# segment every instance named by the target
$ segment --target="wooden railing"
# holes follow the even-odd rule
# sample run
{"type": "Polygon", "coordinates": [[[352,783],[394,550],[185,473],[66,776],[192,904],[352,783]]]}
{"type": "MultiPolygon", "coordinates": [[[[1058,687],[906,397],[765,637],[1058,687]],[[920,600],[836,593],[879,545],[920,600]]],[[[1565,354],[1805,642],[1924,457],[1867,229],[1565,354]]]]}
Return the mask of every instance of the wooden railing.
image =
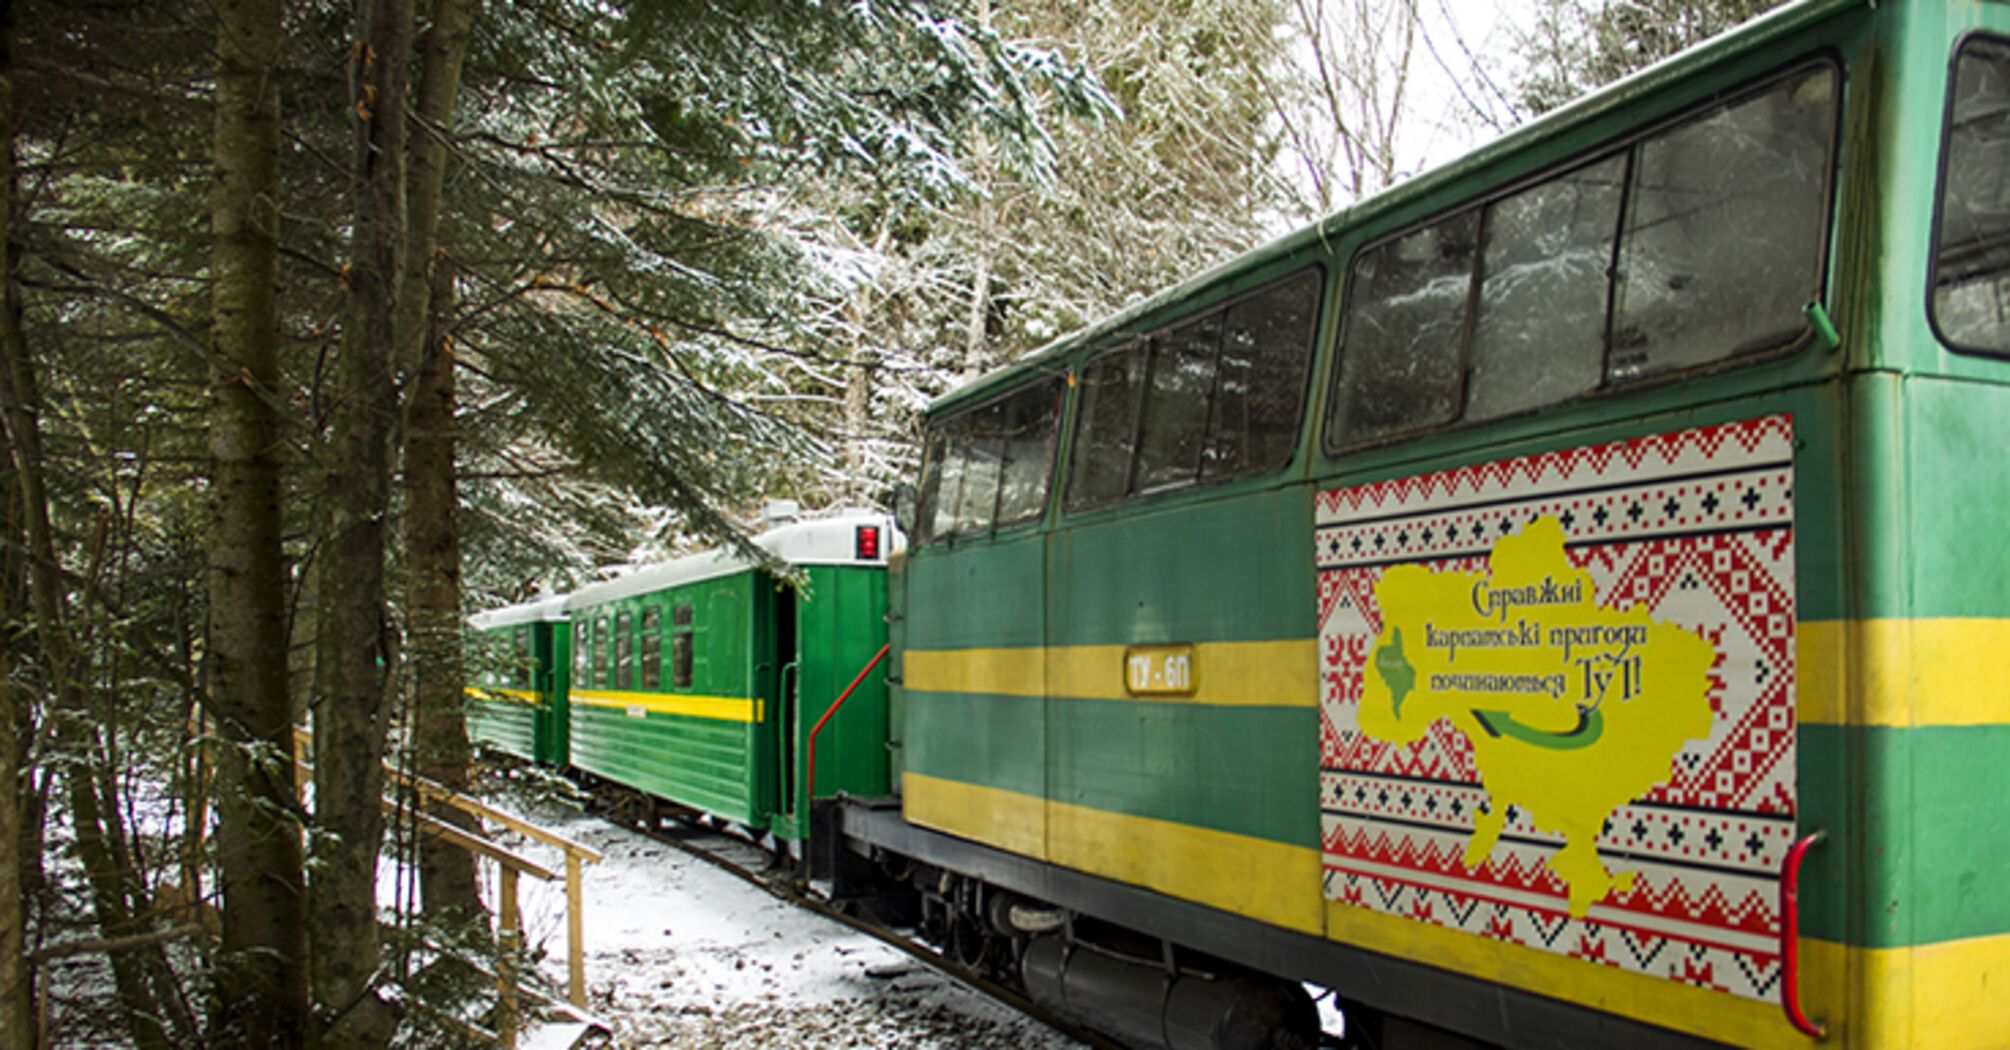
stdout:
{"type": "MultiPolygon", "coordinates": [[[[546,882],[559,881],[559,874],[491,840],[422,812],[402,813],[421,834],[444,841],[498,864],[498,936],[501,949],[495,976],[500,998],[500,1016],[494,1036],[504,1048],[514,1047],[521,1016],[520,988],[515,966],[522,946],[521,915],[517,889],[522,875],[546,882]]],[[[567,918],[568,1001],[582,1011],[586,1004],[584,959],[582,866],[603,860],[599,852],[432,781],[406,773],[386,763],[386,775],[392,784],[412,790],[419,798],[458,809],[482,821],[500,825],[524,837],[563,851],[567,918]]],[[[296,728],[294,738],[296,786],[303,796],[311,777],[311,731],[296,728]]],[[[382,801],[387,809],[398,813],[401,803],[389,796],[382,801]]]]}

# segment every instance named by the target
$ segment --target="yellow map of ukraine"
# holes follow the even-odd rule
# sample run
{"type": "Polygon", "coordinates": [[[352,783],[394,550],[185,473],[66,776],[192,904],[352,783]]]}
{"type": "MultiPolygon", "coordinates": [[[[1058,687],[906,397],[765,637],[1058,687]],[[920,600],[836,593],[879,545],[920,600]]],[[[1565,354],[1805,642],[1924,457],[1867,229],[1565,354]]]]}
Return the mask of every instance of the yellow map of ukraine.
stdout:
{"type": "Polygon", "coordinates": [[[1716,655],[1706,639],[1677,625],[1655,622],[1641,605],[1622,611],[1600,607],[1591,577],[1566,558],[1562,526],[1545,516],[1496,543],[1486,572],[1433,572],[1419,564],[1392,567],[1375,587],[1383,623],[1365,673],[1358,725],[1370,737],[1400,746],[1414,743],[1440,718],[1467,735],[1490,807],[1479,814],[1463,861],[1469,869],[1484,864],[1499,839],[1510,804],[1524,810],[1538,829],[1562,835],[1565,844],[1547,863],[1569,888],[1569,914],[1581,918],[1613,889],[1628,890],[1633,873],[1614,876],[1598,857],[1596,841],[1609,814],[1669,779],[1674,758],[1689,740],[1707,737],[1712,721],[1707,673],[1716,655]]]}

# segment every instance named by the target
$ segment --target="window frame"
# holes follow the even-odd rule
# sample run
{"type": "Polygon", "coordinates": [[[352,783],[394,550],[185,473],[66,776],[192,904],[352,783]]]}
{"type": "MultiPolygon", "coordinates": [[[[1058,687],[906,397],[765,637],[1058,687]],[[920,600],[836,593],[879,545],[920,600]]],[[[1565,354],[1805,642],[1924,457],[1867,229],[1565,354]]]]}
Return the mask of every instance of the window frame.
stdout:
{"type": "Polygon", "coordinates": [[[2010,59],[2010,35],[1985,29],[1971,29],[1956,39],[1948,57],[1934,183],[1923,305],[1929,329],[1938,343],[1948,350],[1968,356],[2002,360],[2010,357],[2010,349],[1993,349],[1961,344],[1952,339],[1942,327],[1935,304],[1947,183],[1954,125],[1953,121],[1960,61],[1970,47],[1978,44],[1999,49],[2010,59]]]}
{"type": "Polygon", "coordinates": [[[534,640],[531,625],[526,623],[513,628],[511,637],[512,669],[509,679],[512,687],[528,691],[534,689],[536,676],[534,640]]]}
{"type": "MultiPolygon", "coordinates": [[[[1071,370],[1071,377],[1080,377],[1095,363],[1126,352],[1139,351],[1144,354],[1143,378],[1131,424],[1131,435],[1124,490],[1116,497],[1074,502],[1064,490],[1059,497],[1061,514],[1072,517],[1213,487],[1273,477],[1289,469],[1304,446],[1304,430],[1312,400],[1312,380],[1317,373],[1325,308],[1330,296],[1332,275],[1326,262],[1315,259],[1197,309],[1189,310],[1151,327],[1126,331],[1110,342],[1085,353],[1071,370]],[[1226,319],[1233,308],[1307,276],[1314,293],[1310,304],[1311,326],[1298,383],[1297,411],[1290,430],[1299,436],[1292,443],[1291,452],[1269,467],[1208,477],[1205,466],[1220,386],[1222,345],[1226,340],[1226,319]],[[1139,455],[1159,337],[1205,321],[1211,317],[1219,319],[1214,368],[1197,466],[1192,481],[1160,484],[1144,490],[1137,488],[1139,455]]],[[[1063,481],[1064,489],[1069,486],[1083,423],[1078,383],[1070,382],[1077,394],[1065,441],[1068,476],[1063,481]]]]}
{"type": "Polygon", "coordinates": [[[1137,497],[1131,491],[1135,477],[1138,444],[1142,433],[1145,399],[1151,373],[1153,332],[1147,331],[1127,335],[1115,343],[1090,352],[1070,371],[1077,381],[1072,384],[1077,394],[1067,437],[1067,462],[1069,467],[1060,498],[1062,513],[1068,515],[1087,513],[1123,504],[1137,497]],[[1124,481],[1122,489],[1116,496],[1078,502],[1071,499],[1074,458],[1083,436],[1084,414],[1081,404],[1081,378],[1095,365],[1134,351],[1143,355],[1142,380],[1137,391],[1130,422],[1129,452],[1123,471],[1124,481]]]}
{"type": "MultiPolygon", "coordinates": [[[[997,510],[1002,499],[1006,457],[1001,449],[998,484],[994,488],[988,525],[938,534],[933,527],[939,504],[930,503],[924,516],[919,505],[916,509],[917,528],[923,534],[916,546],[951,545],[977,536],[994,537],[1000,530],[1012,530],[1043,519],[1052,503],[1061,433],[1067,406],[1068,374],[1041,367],[998,393],[929,421],[923,436],[925,453],[934,434],[941,433],[941,454],[928,457],[921,466],[920,476],[926,479],[931,471],[941,472],[941,459],[947,457],[955,445],[947,427],[1044,386],[1050,388],[1052,404],[1049,414],[1043,481],[1043,494],[1036,510],[1006,523],[997,520],[997,510]]],[[[959,484],[967,474],[959,474],[959,484]]]]}
{"type": "Polygon", "coordinates": [[[634,617],[630,610],[624,609],[616,612],[613,645],[613,688],[626,691],[632,688],[634,681],[634,617]]]}
{"type": "Polygon", "coordinates": [[[648,691],[656,691],[661,689],[662,638],[661,625],[662,618],[660,606],[650,605],[643,608],[639,625],[637,672],[637,688],[648,691]]]}
{"type": "Polygon", "coordinates": [[[1825,302],[1835,251],[1840,160],[1845,144],[1848,67],[1832,48],[1820,48],[1680,106],[1667,115],[1545,165],[1524,176],[1392,228],[1360,243],[1346,258],[1340,307],[1332,340],[1332,357],[1319,443],[1328,459],[1384,448],[1443,433],[1481,429],[1528,418],[1554,410],[1678,383],[1699,376],[1735,371],[1794,356],[1817,340],[1812,324],[1803,324],[1792,338],[1775,346],[1716,358],[1700,364],[1615,382],[1611,378],[1612,331],[1619,283],[1610,276],[1624,250],[1627,217],[1632,206],[1638,146],[1653,137],[1754,98],[1800,74],[1825,69],[1832,74],[1836,92],[1821,191],[1824,221],[1814,278],[1813,301],[1825,302]],[[1484,279],[1482,266],[1489,205],[1531,188],[1624,153],[1621,199],[1607,281],[1600,382],[1590,390],[1574,397],[1476,421],[1467,421],[1471,366],[1472,328],[1484,279]],[[1478,211],[1477,248],[1460,346],[1461,391],[1458,412],[1448,421],[1353,441],[1338,440],[1345,421],[1335,418],[1347,331],[1354,312],[1354,264],[1363,254],[1472,209],[1478,211]]]}
{"type": "Polygon", "coordinates": [[[611,680],[609,661],[608,627],[609,619],[603,611],[595,617],[593,637],[595,646],[592,662],[591,687],[604,689],[608,687],[611,680]]]}
{"type": "Polygon", "coordinates": [[[675,604],[672,611],[672,689],[688,689],[694,688],[695,674],[695,602],[688,601],[675,604]]]}

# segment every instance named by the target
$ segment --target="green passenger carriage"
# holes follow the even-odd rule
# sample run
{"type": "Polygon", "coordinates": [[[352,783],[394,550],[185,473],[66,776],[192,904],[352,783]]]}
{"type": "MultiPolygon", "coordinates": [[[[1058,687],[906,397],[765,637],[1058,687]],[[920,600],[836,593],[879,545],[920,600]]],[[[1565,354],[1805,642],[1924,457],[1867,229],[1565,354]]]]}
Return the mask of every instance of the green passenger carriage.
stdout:
{"type": "Polygon", "coordinates": [[[1814,0],[1793,5],[1551,115],[1462,160],[1199,277],[933,405],[911,549],[896,576],[892,751],[905,822],[859,806],[844,817],[855,846],[897,850],[1273,975],[1329,986],[1397,1041],[1408,1019],[1511,1045],[1801,1045],[1991,1047],[2009,1044],[2010,818],[2010,545],[2001,523],[2010,482],[2010,4],[1814,0]]]}
{"type": "MultiPolygon", "coordinates": [[[[885,564],[895,531],[885,515],[849,512],[777,526],[755,537],[754,544],[802,578],[800,590],[736,551],[718,550],[695,554],[579,589],[565,601],[571,624],[570,763],[580,773],[792,841],[807,833],[805,763],[808,733],[827,704],[885,645],[885,564]]],[[[885,678],[877,673],[864,682],[818,737],[819,798],[842,791],[872,795],[887,793],[885,678]]]]}
{"type": "Polygon", "coordinates": [[[469,621],[482,645],[475,658],[477,685],[468,688],[465,711],[470,741],[522,760],[558,767],[566,763],[567,698],[570,670],[570,637],[565,625],[565,597],[556,596],[487,611],[471,616],[469,621]]]}

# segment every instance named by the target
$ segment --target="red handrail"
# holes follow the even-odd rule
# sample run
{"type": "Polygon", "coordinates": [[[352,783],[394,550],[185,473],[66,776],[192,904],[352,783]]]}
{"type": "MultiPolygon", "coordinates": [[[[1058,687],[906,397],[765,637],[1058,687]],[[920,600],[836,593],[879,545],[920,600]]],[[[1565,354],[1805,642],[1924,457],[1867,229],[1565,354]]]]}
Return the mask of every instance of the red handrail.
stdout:
{"type": "Polygon", "coordinates": [[[1792,846],[1784,860],[1781,881],[1781,924],[1782,1000],[1787,1017],[1797,1030],[1817,1040],[1825,1038],[1826,1026],[1810,1020],[1804,1013],[1800,1002],[1799,973],[1799,908],[1798,899],[1800,870],[1808,850],[1823,841],[1826,834],[1818,829],[1792,846]]]}
{"type": "Polygon", "coordinates": [[[810,731],[807,740],[806,794],[809,803],[813,805],[816,768],[816,749],[817,735],[848,698],[888,653],[890,649],[890,643],[882,646],[867,664],[827,710],[810,731]]]}

